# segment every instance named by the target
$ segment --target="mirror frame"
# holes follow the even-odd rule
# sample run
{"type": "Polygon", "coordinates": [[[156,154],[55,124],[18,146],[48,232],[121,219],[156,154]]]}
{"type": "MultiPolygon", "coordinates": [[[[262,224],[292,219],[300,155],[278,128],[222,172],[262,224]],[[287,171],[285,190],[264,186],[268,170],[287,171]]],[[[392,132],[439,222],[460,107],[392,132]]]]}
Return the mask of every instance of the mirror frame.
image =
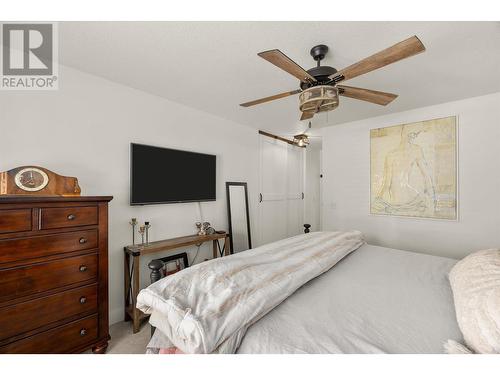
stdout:
{"type": "Polygon", "coordinates": [[[247,187],[247,182],[226,182],[227,211],[228,213],[229,236],[230,244],[230,254],[234,254],[233,238],[232,229],[231,212],[230,193],[229,195],[230,186],[243,186],[244,188],[245,200],[246,212],[247,226],[248,238],[248,242],[249,248],[246,250],[252,249],[251,238],[250,222],[249,213],[248,194],[247,187]]]}

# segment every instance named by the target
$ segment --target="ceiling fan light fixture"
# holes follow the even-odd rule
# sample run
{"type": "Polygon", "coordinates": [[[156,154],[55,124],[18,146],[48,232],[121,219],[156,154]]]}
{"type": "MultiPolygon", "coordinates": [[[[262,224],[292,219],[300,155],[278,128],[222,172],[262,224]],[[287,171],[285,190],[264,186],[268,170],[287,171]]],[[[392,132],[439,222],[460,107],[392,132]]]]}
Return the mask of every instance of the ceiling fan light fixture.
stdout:
{"type": "Polygon", "coordinates": [[[300,147],[304,147],[308,145],[309,145],[309,137],[305,134],[299,134],[294,136],[294,143],[295,143],[300,147]]]}
{"type": "Polygon", "coordinates": [[[338,107],[339,103],[339,93],[337,88],[333,86],[327,85],[318,85],[309,88],[305,90],[300,94],[299,99],[299,105],[300,111],[305,112],[313,112],[313,113],[333,110],[338,107]]]}

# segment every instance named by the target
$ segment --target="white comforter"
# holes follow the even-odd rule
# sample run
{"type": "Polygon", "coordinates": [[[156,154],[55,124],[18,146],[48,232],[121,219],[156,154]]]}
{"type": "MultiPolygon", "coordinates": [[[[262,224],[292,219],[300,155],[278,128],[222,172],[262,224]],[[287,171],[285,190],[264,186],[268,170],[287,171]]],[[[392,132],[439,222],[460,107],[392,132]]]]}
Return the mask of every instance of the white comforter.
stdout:
{"type": "Polygon", "coordinates": [[[361,246],[364,242],[359,231],[350,232],[317,232],[290,238],[234,255],[202,263],[163,279],[140,292],[138,298],[137,307],[144,312],[152,314],[150,322],[158,328],[177,348],[186,353],[235,353],[248,327],[265,315],[304,284],[328,270],[344,257],[361,246]]]}

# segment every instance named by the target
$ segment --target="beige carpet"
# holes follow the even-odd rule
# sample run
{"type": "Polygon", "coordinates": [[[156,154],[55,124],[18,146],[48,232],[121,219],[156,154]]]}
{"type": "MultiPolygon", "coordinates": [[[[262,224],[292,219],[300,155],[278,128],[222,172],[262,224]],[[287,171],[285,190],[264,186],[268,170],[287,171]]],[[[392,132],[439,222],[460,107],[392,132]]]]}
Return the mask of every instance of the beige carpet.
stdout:
{"type": "MultiPolygon", "coordinates": [[[[141,327],[141,330],[135,334],[132,333],[132,322],[120,322],[110,326],[110,334],[111,338],[106,354],[145,354],[146,346],[150,339],[151,327],[148,323],[144,323],[141,327]]],[[[89,351],[84,354],[92,353],[89,351]]]]}

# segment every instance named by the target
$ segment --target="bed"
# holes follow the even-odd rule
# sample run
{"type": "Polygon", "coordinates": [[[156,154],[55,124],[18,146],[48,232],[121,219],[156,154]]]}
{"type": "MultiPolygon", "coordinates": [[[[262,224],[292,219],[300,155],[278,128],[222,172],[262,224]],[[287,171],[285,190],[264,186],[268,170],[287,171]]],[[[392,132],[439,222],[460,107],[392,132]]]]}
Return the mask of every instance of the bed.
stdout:
{"type": "MultiPolygon", "coordinates": [[[[237,349],[238,353],[444,353],[443,345],[449,339],[462,342],[462,336],[456,320],[453,299],[447,275],[457,260],[364,244],[355,251],[346,256],[331,269],[306,283],[247,329],[237,349]]],[[[169,339],[157,328],[148,346],[148,352],[154,353],[169,345],[169,339]]],[[[163,316],[153,313],[151,321],[161,328],[163,316]]]]}

